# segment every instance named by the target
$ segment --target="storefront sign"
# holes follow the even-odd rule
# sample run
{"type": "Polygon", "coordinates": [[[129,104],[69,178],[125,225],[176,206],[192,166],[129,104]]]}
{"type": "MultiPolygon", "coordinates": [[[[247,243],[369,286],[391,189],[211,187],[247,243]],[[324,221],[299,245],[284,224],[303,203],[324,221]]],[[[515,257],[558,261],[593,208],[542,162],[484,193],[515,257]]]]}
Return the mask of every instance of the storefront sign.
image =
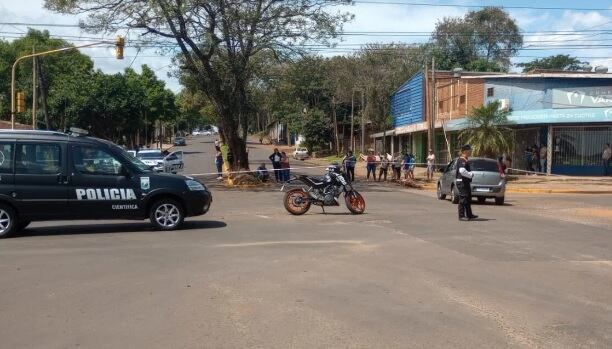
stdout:
{"type": "Polygon", "coordinates": [[[578,107],[597,108],[612,108],[612,86],[602,86],[600,87],[588,87],[576,89],[576,88],[553,89],[553,108],[574,108],[578,107]]]}
{"type": "MultiPolygon", "coordinates": [[[[520,125],[535,124],[554,124],[573,123],[578,124],[583,123],[612,122],[612,107],[610,108],[586,108],[564,109],[548,109],[525,111],[516,111],[511,113],[508,117],[510,124],[520,125]]],[[[446,130],[451,131],[463,130],[467,127],[467,119],[459,119],[446,122],[444,126],[446,130]]]]}
{"type": "Polygon", "coordinates": [[[396,136],[397,135],[412,133],[420,131],[423,131],[428,129],[428,123],[426,122],[419,122],[421,123],[416,123],[408,125],[396,127],[395,132],[396,136]]]}

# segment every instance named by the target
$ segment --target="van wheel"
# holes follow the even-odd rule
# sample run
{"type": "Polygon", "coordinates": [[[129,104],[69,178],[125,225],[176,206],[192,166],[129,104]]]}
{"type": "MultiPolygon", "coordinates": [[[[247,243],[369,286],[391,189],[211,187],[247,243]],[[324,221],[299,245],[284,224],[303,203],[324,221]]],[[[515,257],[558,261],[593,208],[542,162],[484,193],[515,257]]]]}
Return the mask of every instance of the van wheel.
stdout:
{"type": "Polygon", "coordinates": [[[505,199],[505,197],[496,197],[495,200],[495,204],[498,205],[504,205],[505,199]]]}
{"type": "Polygon", "coordinates": [[[450,192],[451,198],[450,197],[451,201],[454,204],[458,204],[459,202],[459,194],[457,191],[456,186],[453,185],[451,188],[451,194],[450,192]]]}
{"type": "Polygon", "coordinates": [[[169,198],[165,199],[162,199],[156,202],[151,206],[150,213],[150,221],[155,228],[162,230],[175,230],[183,223],[184,217],[184,211],[181,205],[175,200],[169,198]]]}
{"type": "Polygon", "coordinates": [[[17,225],[16,214],[14,210],[9,206],[4,204],[0,204],[0,238],[5,238],[9,236],[14,233],[17,229],[17,225]]]}

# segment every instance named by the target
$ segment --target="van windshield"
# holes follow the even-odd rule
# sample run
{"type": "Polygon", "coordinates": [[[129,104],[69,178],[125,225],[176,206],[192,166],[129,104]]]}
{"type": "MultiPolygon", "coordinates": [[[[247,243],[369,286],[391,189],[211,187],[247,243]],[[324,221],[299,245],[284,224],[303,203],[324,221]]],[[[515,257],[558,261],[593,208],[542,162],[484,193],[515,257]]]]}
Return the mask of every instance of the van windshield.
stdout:
{"type": "Polygon", "coordinates": [[[145,172],[150,172],[152,171],[150,166],[145,164],[139,159],[135,157],[122,148],[117,146],[115,149],[119,152],[121,153],[122,157],[126,160],[137,169],[140,171],[145,172]]]}

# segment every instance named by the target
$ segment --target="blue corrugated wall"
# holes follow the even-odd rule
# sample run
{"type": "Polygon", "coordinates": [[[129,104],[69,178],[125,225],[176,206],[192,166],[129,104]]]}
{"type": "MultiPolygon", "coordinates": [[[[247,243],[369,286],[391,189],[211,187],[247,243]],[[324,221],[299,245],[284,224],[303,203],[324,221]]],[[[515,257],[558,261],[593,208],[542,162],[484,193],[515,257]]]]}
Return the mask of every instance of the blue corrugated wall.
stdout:
{"type": "Polygon", "coordinates": [[[391,97],[391,113],[394,119],[394,127],[402,126],[424,121],[424,77],[422,72],[419,72],[412,77],[401,86],[391,97]]]}

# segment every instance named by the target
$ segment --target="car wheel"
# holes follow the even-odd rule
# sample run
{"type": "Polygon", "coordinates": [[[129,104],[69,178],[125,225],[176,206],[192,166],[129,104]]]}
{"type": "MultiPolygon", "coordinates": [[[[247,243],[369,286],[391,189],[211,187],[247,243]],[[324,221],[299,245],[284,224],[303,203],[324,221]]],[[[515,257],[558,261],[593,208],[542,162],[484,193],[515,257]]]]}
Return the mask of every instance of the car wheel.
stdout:
{"type": "Polygon", "coordinates": [[[0,238],[5,238],[13,234],[17,229],[17,225],[16,214],[14,210],[9,206],[4,204],[0,204],[0,238]]]}
{"type": "Polygon", "coordinates": [[[486,197],[478,197],[477,199],[478,203],[482,204],[486,202],[486,197]]]}
{"type": "Polygon", "coordinates": [[[453,185],[451,188],[451,198],[450,198],[452,203],[454,204],[458,204],[459,202],[459,195],[457,191],[456,186],[453,185]]]}
{"type": "Polygon", "coordinates": [[[437,188],[437,198],[440,200],[445,200],[447,195],[442,193],[441,185],[442,184],[438,183],[437,188]]]}
{"type": "Polygon", "coordinates": [[[495,204],[498,205],[504,205],[505,199],[505,197],[496,197],[495,200],[495,204]]]}
{"type": "Polygon", "coordinates": [[[168,198],[162,199],[156,202],[151,206],[150,213],[150,221],[155,228],[162,230],[174,230],[180,227],[184,219],[184,211],[181,205],[175,200],[168,198]]]}

